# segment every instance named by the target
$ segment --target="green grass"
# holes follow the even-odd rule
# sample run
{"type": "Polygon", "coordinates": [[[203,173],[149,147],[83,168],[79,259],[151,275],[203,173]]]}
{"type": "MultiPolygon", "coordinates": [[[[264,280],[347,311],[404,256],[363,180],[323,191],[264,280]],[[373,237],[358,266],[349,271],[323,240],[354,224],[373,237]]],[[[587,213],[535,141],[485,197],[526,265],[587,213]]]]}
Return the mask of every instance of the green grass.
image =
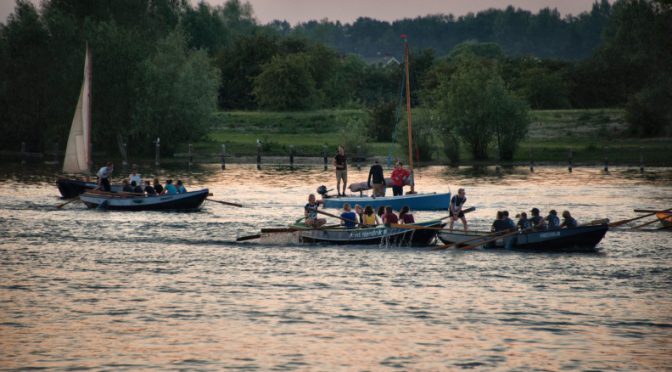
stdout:
{"type": "MultiPolygon", "coordinates": [[[[642,153],[646,165],[672,165],[672,158],[668,155],[672,144],[671,138],[651,139],[632,138],[627,135],[627,126],[622,109],[592,109],[588,110],[539,110],[531,112],[531,123],[528,135],[520,144],[512,162],[529,163],[531,150],[534,162],[553,162],[567,164],[568,152],[571,147],[574,163],[603,164],[606,145],[609,164],[638,164],[642,153]]],[[[222,144],[226,145],[227,154],[235,156],[256,155],[256,139],[262,140],[262,153],[266,156],[289,156],[291,144],[297,156],[322,156],[324,144],[328,147],[327,151],[330,156],[334,153],[340,138],[339,132],[350,119],[368,119],[368,115],[364,110],[348,109],[344,110],[322,110],[306,112],[269,112],[245,111],[219,112],[213,116],[212,129],[205,141],[194,144],[194,151],[198,154],[219,154],[222,144]]],[[[386,156],[391,149],[393,157],[404,157],[401,146],[391,143],[369,143],[369,155],[386,156]]],[[[445,155],[441,149],[443,145],[440,138],[435,138],[432,163],[447,163],[445,155]]],[[[473,159],[464,143],[460,150],[461,163],[470,163],[473,159]]],[[[177,152],[186,152],[186,144],[179,148],[177,152]]],[[[349,153],[354,156],[356,149],[348,149],[349,153]]],[[[497,158],[493,147],[491,159],[497,158]]]]}

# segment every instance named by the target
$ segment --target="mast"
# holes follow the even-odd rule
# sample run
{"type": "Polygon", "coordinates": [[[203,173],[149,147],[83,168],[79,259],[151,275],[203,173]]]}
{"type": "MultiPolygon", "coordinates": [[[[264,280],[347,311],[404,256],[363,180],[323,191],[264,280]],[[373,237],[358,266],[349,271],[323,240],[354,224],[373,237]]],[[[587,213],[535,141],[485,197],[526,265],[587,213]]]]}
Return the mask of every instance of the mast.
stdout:
{"type": "Polygon", "coordinates": [[[407,37],[406,35],[401,35],[404,40],[404,56],[405,76],[406,82],[405,86],[406,90],[407,127],[408,139],[408,149],[410,174],[411,186],[410,194],[415,193],[414,186],[413,152],[412,123],[411,105],[410,96],[410,88],[409,65],[409,57],[407,37]]]}
{"type": "Polygon", "coordinates": [[[92,153],[91,133],[92,125],[92,74],[92,54],[87,41],[86,46],[86,54],[85,71],[86,77],[85,81],[89,88],[86,90],[85,107],[85,115],[86,119],[84,122],[85,132],[87,167],[87,175],[91,173],[91,169],[93,164],[92,153]]]}

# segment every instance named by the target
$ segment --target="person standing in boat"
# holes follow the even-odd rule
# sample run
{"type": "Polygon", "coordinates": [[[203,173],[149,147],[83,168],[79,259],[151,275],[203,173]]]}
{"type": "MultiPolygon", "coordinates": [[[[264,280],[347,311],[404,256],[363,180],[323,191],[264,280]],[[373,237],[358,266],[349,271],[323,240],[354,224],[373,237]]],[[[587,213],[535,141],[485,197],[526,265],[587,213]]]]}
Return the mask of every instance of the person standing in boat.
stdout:
{"type": "Polygon", "coordinates": [[[566,210],[562,212],[563,221],[560,226],[562,228],[573,228],[578,227],[578,224],[576,220],[571,215],[569,211],[566,210]]]}
{"type": "Polygon", "coordinates": [[[339,145],[336,156],[334,158],[334,162],[335,172],[337,183],[337,192],[338,196],[345,196],[345,194],[347,183],[347,159],[343,145],[339,145]],[[343,182],[342,193],[341,190],[341,180],[343,182]]]}
{"type": "Polygon", "coordinates": [[[410,172],[403,168],[403,164],[401,162],[397,162],[393,171],[391,175],[392,183],[393,196],[399,196],[403,195],[403,187],[406,181],[410,176],[410,172]]]}
{"type": "Polygon", "coordinates": [[[339,216],[342,218],[341,223],[347,229],[354,229],[358,223],[358,217],[356,213],[352,211],[349,203],[344,203],[343,208],[343,213],[339,216]]]}
{"type": "Polygon", "coordinates": [[[319,204],[320,202],[316,200],[315,194],[310,194],[308,198],[308,203],[304,206],[304,212],[305,222],[306,226],[319,227],[326,223],[326,219],[320,218],[317,217],[319,204]]]}
{"type": "Polygon", "coordinates": [[[465,232],[468,230],[468,227],[465,215],[462,209],[467,200],[466,193],[464,188],[459,188],[457,195],[454,195],[451,199],[449,207],[450,225],[450,231],[454,230],[453,229],[454,222],[459,219],[463,224],[463,228],[465,232]]]}
{"type": "Polygon", "coordinates": [[[548,228],[549,230],[553,230],[560,229],[560,220],[555,210],[550,210],[549,215],[545,218],[548,222],[548,228]]]}
{"type": "Polygon", "coordinates": [[[98,181],[98,185],[99,189],[107,192],[111,192],[111,186],[109,180],[109,178],[113,171],[114,167],[112,162],[108,162],[105,167],[101,167],[97,173],[98,181]]]}
{"type": "Polygon", "coordinates": [[[540,216],[540,210],[536,207],[531,209],[531,212],[532,216],[530,219],[530,224],[533,229],[537,231],[540,231],[547,230],[547,226],[544,219],[540,216]]]}
{"type": "Polygon", "coordinates": [[[140,174],[137,173],[137,165],[135,164],[132,165],[131,173],[129,176],[129,183],[132,184],[135,180],[136,185],[138,186],[142,185],[142,180],[140,174]]]}
{"type": "Polygon", "coordinates": [[[373,164],[370,169],[369,175],[367,181],[367,186],[373,189],[373,197],[385,197],[385,182],[383,170],[382,166],[379,163],[378,159],[375,159],[373,164]]]}
{"type": "Polygon", "coordinates": [[[390,206],[386,206],[385,209],[385,213],[383,216],[383,223],[386,225],[399,223],[399,220],[397,216],[393,211],[392,207],[390,206]]]}

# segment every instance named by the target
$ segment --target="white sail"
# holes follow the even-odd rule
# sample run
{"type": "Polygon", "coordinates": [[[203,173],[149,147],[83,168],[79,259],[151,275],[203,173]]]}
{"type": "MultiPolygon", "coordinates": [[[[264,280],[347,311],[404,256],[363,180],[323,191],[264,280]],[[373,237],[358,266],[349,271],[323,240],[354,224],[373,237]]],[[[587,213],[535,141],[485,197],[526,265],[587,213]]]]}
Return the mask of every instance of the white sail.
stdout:
{"type": "Polygon", "coordinates": [[[67,144],[63,167],[63,173],[80,173],[89,174],[90,170],[91,156],[90,142],[91,120],[91,54],[87,44],[84,71],[84,78],[72,123],[67,144]]]}

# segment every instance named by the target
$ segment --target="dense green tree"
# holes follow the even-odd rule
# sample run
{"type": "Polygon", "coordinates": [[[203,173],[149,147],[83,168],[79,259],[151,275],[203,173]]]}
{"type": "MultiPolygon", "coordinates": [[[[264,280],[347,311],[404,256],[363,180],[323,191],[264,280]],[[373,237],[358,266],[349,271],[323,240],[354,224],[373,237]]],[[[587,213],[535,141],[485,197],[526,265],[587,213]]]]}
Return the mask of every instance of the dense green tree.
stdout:
{"type": "Polygon", "coordinates": [[[308,55],[302,53],[283,56],[274,56],[270,62],[262,66],[262,71],[254,80],[254,94],[260,107],[266,109],[283,111],[288,110],[303,110],[313,108],[315,104],[316,91],[315,82],[311,74],[308,55]]]}
{"type": "Polygon", "coordinates": [[[399,120],[398,113],[398,102],[394,101],[389,101],[387,102],[379,102],[368,109],[369,117],[371,121],[370,130],[370,136],[378,142],[388,142],[393,140],[393,132],[399,120]]]}

